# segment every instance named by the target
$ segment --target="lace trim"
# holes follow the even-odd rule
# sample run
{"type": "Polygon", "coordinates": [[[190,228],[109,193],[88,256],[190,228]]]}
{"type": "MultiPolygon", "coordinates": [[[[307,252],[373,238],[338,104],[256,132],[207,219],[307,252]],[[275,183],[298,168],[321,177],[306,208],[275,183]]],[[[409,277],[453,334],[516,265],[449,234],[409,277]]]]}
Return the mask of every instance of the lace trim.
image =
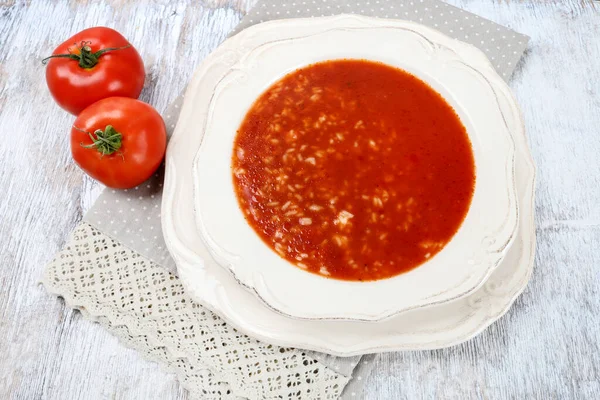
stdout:
{"type": "Polygon", "coordinates": [[[156,264],[110,238],[84,221],[77,228],[66,245],[46,269],[43,283],[49,291],[64,298],[69,305],[81,310],[87,318],[99,322],[127,345],[140,351],[145,357],[158,362],[177,375],[180,382],[196,397],[207,399],[236,398],[241,397],[253,399],[297,398],[308,399],[337,399],[350,379],[328,368],[306,352],[295,349],[278,347],[259,342],[236,331],[215,314],[192,301],[185,295],[182,285],[176,277],[156,264]]]}

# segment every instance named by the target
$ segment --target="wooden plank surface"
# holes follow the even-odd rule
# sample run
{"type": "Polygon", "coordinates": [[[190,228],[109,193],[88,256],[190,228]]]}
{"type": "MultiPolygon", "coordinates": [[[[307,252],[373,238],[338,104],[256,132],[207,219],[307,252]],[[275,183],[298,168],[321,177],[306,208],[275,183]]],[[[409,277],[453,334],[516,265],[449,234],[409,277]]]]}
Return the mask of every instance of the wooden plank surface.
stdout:
{"type": "MultiPolygon", "coordinates": [[[[162,110],[177,96],[202,58],[221,42],[255,0],[155,1],[128,2],[124,0],[83,1],[39,0],[30,2],[0,1],[0,186],[2,193],[0,204],[0,399],[184,399],[188,397],[172,377],[120,344],[97,325],[91,324],[50,296],[37,283],[45,267],[102,188],[84,176],[72,163],[68,146],[68,130],[73,118],[54,105],[45,85],[44,71],[38,61],[74,32],[96,24],[117,28],[138,47],[147,67],[147,82],[141,98],[162,110]]],[[[592,1],[576,0],[549,1],[453,0],[449,2],[531,36],[531,44],[511,83],[523,110],[533,154],[538,166],[537,209],[538,248],[535,273],[528,288],[506,316],[477,338],[461,346],[438,351],[388,354],[378,358],[373,374],[367,380],[367,399],[491,398],[580,399],[600,398],[600,206],[600,10],[592,1]]]]}

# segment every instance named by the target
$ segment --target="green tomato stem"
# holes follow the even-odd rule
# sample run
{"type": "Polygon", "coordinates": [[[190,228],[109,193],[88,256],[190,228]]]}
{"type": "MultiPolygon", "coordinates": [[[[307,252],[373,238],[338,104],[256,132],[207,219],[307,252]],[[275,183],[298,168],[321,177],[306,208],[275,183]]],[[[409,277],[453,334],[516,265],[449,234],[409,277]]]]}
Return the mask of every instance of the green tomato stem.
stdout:
{"type": "Polygon", "coordinates": [[[55,58],[67,58],[72,59],[78,61],[80,68],[93,68],[98,62],[100,56],[107,52],[111,51],[122,50],[131,47],[131,44],[121,47],[107,48],[99,50],[95,52],[91,52],[90,42],[82,41],[80,45],[75,44],[75,48],[79,49],[79,54],[69,52],[68,54],[62,54],[54,55],[47,57],[42,60],[42,64],[46,64],[50,59],[55,58]]]}
{"type": "MultiPolygon", "coordinates": [[[[122,145],[122,134],[116,131],[111,125],[107,125],[104,131],[99,129],[92,133],[86,131],[93,143],[89,145],[79,144],[85,148],[94,148],[102,154],[102,156],[106,155],[110,155],[118,151],[122,145]]],[[[75,127],[75,129],[82,130],[75,127]]]]}

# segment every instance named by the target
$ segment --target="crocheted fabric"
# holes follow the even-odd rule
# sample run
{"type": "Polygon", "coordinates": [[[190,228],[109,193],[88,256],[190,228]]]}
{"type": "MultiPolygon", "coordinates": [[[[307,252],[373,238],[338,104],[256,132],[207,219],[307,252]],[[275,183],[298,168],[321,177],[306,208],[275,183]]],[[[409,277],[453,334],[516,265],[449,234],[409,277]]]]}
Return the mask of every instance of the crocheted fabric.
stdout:
{"type": "Polygon", "coordinates": [[[69,306],[79,309],[86,317],[99,323],[129,346],[136,349],[147,358],[158,362],[171,372],[175,373],[182,385],[188,389],[193,397],[207,399],[247,398],[252,399],[337,399],[350,378],[331,369],[307,352],[265,344],[238,332],[219,317],[187,297],[178,278],[163,268],[117,242],[85,222],[77,227],[66,245],[47,268],[43,282],[49,291],[64,298],[69,306]]]}

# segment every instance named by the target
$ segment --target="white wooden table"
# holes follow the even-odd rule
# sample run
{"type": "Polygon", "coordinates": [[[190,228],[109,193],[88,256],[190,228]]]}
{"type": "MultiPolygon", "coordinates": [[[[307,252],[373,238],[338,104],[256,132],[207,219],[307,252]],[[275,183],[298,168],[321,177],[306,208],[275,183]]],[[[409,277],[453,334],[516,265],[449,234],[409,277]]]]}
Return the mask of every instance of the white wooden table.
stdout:
{"type": "MultiPolygon", "coordinates": [[[[75,32],[94,25],[111,25],[136,44],[145,62],[148,75],[142,98],[162,110],[184,87],[196,65],[227,35],[255,0],[149,1],[130,2],[123,0],[86,1],[48,0],[25,2],[0,0],[0,399],[187,399],[187,395],[174,379],[117,342],[115,338],[47,294],[37,283],[44,266],[60,248],[102,188],[73,165],[68,145],[68,131],[73,118],[54,105],[45,85],[44,70],[38,60],[51,53],[54,46],[75,32]]],[[[582,0],[451,0],[457,5],[531,36],[530,46],[511,83],[524,112],[532,152],[539,168],[536,205],[538,244],[535,271],[530,285],[506,316],[474,340],[460,346],[438,351],[388,354],[380,357],[367,384],[367,399],[473,398],[490,399],[600,399],[600,3],[582,0]]]]}

